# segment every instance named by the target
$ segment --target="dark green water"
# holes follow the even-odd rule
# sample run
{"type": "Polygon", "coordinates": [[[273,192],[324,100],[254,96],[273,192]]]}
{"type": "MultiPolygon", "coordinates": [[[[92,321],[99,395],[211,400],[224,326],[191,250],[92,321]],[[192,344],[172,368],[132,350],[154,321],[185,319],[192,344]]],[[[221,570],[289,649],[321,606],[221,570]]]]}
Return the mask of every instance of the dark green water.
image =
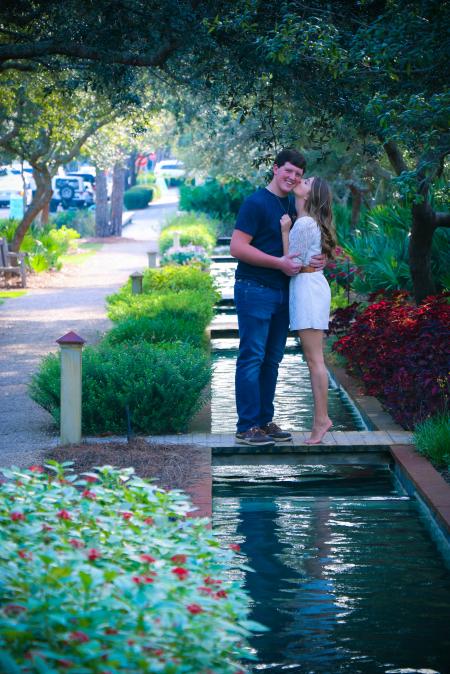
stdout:
{"type": "MultiPolygon", "coordinates": [[[[275,400],[275,421],[286,430],[297,431],[308,431],[313,425],[313,402],[308,369],[301,352],[294,338],[289,338],[285,355],[280,365],[275,400]]],[[[238,343],[238,339],[213,339],[211,344],[213,352],[212,400],[211,404],[212,432],[235,432],[237,417],[235,403],[235,387],[234,382],[238,343]]],[[[329,392],[329,414],[333,422],[333,430],[362,430],[366,427],[354,407],[330,381],[329,392]]]]}
{"type": "Polygon", "coordinates": [[[245,584],[252,598],[253,618],[269,627],[270,631],[253,637],[252,645],[259,660],[253,672],[320,674],[426,674],[450,672],[450,575],[419,514],[415,501],[397,492],[390,469],[382,466],[268,466],[223,466],[215,468],[213,510],[213,523],[217,536],[225,543],[240,543],[244,560],[255,572],[245,574],[245,584]]]}

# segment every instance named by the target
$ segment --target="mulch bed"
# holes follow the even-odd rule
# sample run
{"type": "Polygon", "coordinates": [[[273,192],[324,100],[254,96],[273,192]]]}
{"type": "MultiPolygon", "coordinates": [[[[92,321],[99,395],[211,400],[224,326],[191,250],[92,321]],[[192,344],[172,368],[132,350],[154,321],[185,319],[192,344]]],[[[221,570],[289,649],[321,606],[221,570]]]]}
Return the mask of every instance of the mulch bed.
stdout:
{"type": "Polygon", "coordinates": [[[77,474],[87,471],[92,471],[95,466],[110,465],[119,468],[134,467],[136,475],[142,478],[152,479],[157,485],[165,489],[180,489],[189,491],[189,487],[200,479],[206,468],[203,457],[204,453],[203,448],[193,445],[158,444],[149,442],[142,438],[134,438],[128,442],[102,442],[89,444],[85,443],[54,448],[45,452],[44,461],[50,458],[59,462],[72,461],[74,470],[77,474]]]}

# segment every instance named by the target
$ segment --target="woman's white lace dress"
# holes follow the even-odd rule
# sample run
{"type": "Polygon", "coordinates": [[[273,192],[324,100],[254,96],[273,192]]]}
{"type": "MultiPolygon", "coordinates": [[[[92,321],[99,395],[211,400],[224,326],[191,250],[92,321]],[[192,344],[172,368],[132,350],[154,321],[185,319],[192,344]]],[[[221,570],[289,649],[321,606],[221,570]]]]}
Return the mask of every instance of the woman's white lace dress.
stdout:
{"type": "MultiPolygon", "coordinates": [[[[330,287],[322,271],[310,273],[300,273],[290,279],[290,296],[289,300],[290,320],[290,330],[298,330],[310,328],[324,330],[328,329],[331,297],[330,287]]],[[[289,234],[289,254],[299,253],[298,258],[303,266],[308,266],[312,256],[321,253],[321,232],[316,222],[311,216],[302,216],[296,220],[289,234]]]]}

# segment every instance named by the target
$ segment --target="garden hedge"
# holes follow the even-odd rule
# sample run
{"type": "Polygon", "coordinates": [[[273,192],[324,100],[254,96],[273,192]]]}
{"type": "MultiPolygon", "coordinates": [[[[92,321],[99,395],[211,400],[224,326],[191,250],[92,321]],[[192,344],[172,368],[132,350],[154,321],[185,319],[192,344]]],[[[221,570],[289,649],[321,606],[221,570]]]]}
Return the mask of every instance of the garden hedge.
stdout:
{"type": "MultiPolygon", "coordinates": [[[[186,343],[157,345],[142,341],[137,343],[125,342],[116,345],[103,342],[93,347],[85,347],[83,354],[82,385],[82,435],[109,433],[125,435],[127,431],[127,408],[129,412],[133,432],[145,434],[159,434],[169,432],[185,432],[189,421],[202,405],[202,392],[210,380],[211,370],[209,358],[204,350],[193,347],[186,343]]],[[[60,422],[60,354],[50,354],[43,359],[30,384],[30,396],[52,415],[56,422],[60,422]]]]}

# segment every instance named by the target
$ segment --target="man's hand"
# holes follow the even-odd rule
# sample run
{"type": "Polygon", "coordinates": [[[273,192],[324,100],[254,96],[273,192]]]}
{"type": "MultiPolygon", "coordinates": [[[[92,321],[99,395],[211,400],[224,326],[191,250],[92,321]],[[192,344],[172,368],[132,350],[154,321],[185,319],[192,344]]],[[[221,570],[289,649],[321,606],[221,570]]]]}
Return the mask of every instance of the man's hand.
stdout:
{"type": "Polygon", "coordinates": [[[318,254],[313,256],[310,260],[308,264],[313,267],[317,269],[319,271],[323,270],[326,266],[328,262],[328,260],[325,254],[318,254]]]}
{"type": "Polygon", "coordinates": [[[293,253],[279,258],[280,262],[280,266],[279,268],[282,272],[288,276],[294,276],[298,274],[301,267],[301,265],[298,259],[299,253],[293,253]],[[295,261],[294,258],[298,258],[295,261]]]}
{"type": "Polygon", "coordinates": [[[289,232],[292,225],[292,221],[291,217],[287,214],[285,214],[281,217],[280,222],[282,232],[289,232]]]}

